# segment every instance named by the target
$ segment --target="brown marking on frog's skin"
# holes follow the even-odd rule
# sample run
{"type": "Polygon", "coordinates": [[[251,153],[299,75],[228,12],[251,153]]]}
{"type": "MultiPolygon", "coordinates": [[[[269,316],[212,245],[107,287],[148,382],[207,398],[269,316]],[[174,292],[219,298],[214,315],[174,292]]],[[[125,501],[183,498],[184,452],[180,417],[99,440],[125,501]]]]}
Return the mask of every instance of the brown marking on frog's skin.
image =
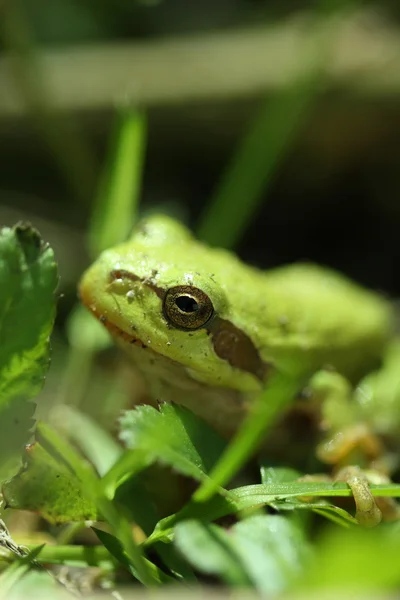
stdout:
{"type": "Polygon", "coordinates": [[[264,381],[270,369],[270,365],[262,360],[258,351],[249,336],[229,321],[216,316],[207,326],[207,330],[211,333],[213,346],[216,353],[219,357],[229,362],[232,366],[255,375],[260,381],[264,381]]]}
{"type": "MultiPolygon", "coordinates": [[[[203,326],[211,336],[214,351],[221,359],[225,360],[232,366],[253,375],[263,383],[270,370],[271,365],[263,361],[258,351],[249,336],[229,321],[215,315],[203,326]]],[[[95,306],[89,304],[88,307],[95,316],[102,322],[112,335],[125,341],[143,348],[147,347],[142,341],[109,321],[103,314],[99,314],[95,306]]],[[[160,299],[164,299],[166,291],[152,283],[149,279],[142,278],[131,272],[124,269],[114,269],[109,274],[110,282],[124,278],[134,281],[139,281],[155,292],[160,299]]]]}

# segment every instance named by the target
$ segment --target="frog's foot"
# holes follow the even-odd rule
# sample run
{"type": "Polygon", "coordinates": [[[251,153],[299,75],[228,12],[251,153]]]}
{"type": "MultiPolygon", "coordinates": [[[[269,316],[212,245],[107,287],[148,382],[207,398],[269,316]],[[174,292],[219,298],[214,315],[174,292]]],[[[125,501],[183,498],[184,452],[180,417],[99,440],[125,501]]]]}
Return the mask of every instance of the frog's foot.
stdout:
{"type": "Polygon", "coordinates": [[[348,466],[340,469],[334,477],[335,481],[343,481],[349,485],[353,495],[356,507],[356,518],[359,524],[366,527],[373,527],[379,524],[382,519],[382,512],[378,506],[371,492],[369,485],[370,482],[366,474],[358,466],[348,466]]]}
{"type": "MultiPolygon", "coordinates": [[[[394,498],[386,497],[374,497],[371,492],[369,484],[379,484],[390,483],[390,479],[385,475],[374,470],[363,470],[356,466],[348,466],[341,469],[332,477],[326,474],[305,475],[298,480],[300,481],[323,482],[342,481],[348,484],[352,492],[356,507],[356,518],[359,524],[366,527],[372,527],[378,525],[382,519],[385,521],[392,521],[400,519],[400,507],[394,498]]],[[[310,502],[316,499],[313,497],[300,497],[301,501],[310,502]]]]}
{"type": "MultiPolygon", "coordinates": [[[[384,484],[391,483],[391,479],[387,475],[374,469],[368,469],[362,470],[358,467],[354,466],[348,466],[337,472],[335,476],[335,481],[345,481],[351,488],[357,509],[360,507],[361,512],[366,508],[368,513],[368,502],[372,499],[381,514],[381,518],[386,522],[400,519],[400,506],[395,498],[387,497],[373,497],[368,484],[384,484]],[[368,493],[365,491],[368,485],[368,493]],[[369,495],[371,498],[367,499],[369,495]]],[[[372,520],[369,525],[361,522],[363,518],[362,513],[360,522],[359,516],[356,512],[356,517],[360,523],[369,526],[373,526],[372,520]]]]}
{"type": "Polygon", "coordinates": [[[316,450],[316,454],[321,461],[325,463],[338,465],[346,461],[356,451],[360,452],[363,457],[370,461],[382,456],[384,453],[384,449],[380,440],[370,429],[366,424],[361,423],[359,424],[345,428],[337,432],[330,438],[319,444],[316,450]]]}

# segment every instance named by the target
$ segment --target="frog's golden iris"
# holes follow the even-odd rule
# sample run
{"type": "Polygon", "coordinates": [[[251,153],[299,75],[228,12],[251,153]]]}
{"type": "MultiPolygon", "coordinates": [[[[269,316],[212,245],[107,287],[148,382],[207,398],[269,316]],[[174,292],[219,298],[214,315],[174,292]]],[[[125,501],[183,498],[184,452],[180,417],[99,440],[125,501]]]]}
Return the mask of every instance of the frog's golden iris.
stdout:
{"type": "Polygon", "coordinates": [[[214,314],[214,308],[211,300],[208,295],[199,288],[187,285],[179,285],[167,290],[163,303],[163,312],[166,319],[172,326],[184,330],[195,330],[206,325],[214,314]]]}

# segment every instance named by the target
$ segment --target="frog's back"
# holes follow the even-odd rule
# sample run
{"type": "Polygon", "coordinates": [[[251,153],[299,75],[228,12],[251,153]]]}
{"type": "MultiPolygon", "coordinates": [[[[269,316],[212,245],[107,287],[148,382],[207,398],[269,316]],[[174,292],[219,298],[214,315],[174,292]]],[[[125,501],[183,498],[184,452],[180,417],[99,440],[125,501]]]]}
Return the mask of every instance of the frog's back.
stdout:
{"type": "Polygon", "coordinates": [[[282,361],[282,368],[296,369],[296,364],[310,364],[316,368],[329,364],[351,377],[358,378],[379,360],[383,350],[393,333],[394,325],[394,318],[392,306],[383,296],[360,286],[337,272],[313,264],[299,263],[264,273],[263,294],[265,298],[265,308],[261,319],[264,341],[262,352],[265,355],[272,353],[276,361],[282,361]]]}

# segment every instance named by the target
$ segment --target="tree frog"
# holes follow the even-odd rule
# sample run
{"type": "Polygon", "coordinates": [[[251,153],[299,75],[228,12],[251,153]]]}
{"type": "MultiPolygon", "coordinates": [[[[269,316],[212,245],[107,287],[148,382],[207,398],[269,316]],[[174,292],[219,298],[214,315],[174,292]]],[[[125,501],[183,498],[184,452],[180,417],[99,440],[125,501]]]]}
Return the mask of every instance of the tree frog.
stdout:
{"type": "MultiPolygon", "coordinates": [[[[332,270],[312,264],[300,263],[263,271],[243,263],[232,253],[223,249],[211,248],[197,240],[185,226],[166,216],[154,215],[138,224],[130,240],[104,252],[84,274],[80,283],[81,300],[131,357],[144,379],[151,397],[158,400],[180,403],[196,413],[224,436],[229,437],[236,431],[257,394],[267,385],[272,372],[276,370],[298,379],[310,376],[310,389],[315,389],[320,397],[327,399],[326,408],[319,411],[324,427],[329,433],[319,452],[322,459],[340,465],[343,457],[370,438],[370,425],[365,435],[353,434],[355,413],[351,406],[356,384],[379,363],[393,336],[394,314],[390,302],[380,295],[365,289],[332,270]],[[344,453],[338,440],[343,425],[347,432],[344,453]]],[[[354,486],[361,502],[366,486],[361,483],[354,486]]]]}

